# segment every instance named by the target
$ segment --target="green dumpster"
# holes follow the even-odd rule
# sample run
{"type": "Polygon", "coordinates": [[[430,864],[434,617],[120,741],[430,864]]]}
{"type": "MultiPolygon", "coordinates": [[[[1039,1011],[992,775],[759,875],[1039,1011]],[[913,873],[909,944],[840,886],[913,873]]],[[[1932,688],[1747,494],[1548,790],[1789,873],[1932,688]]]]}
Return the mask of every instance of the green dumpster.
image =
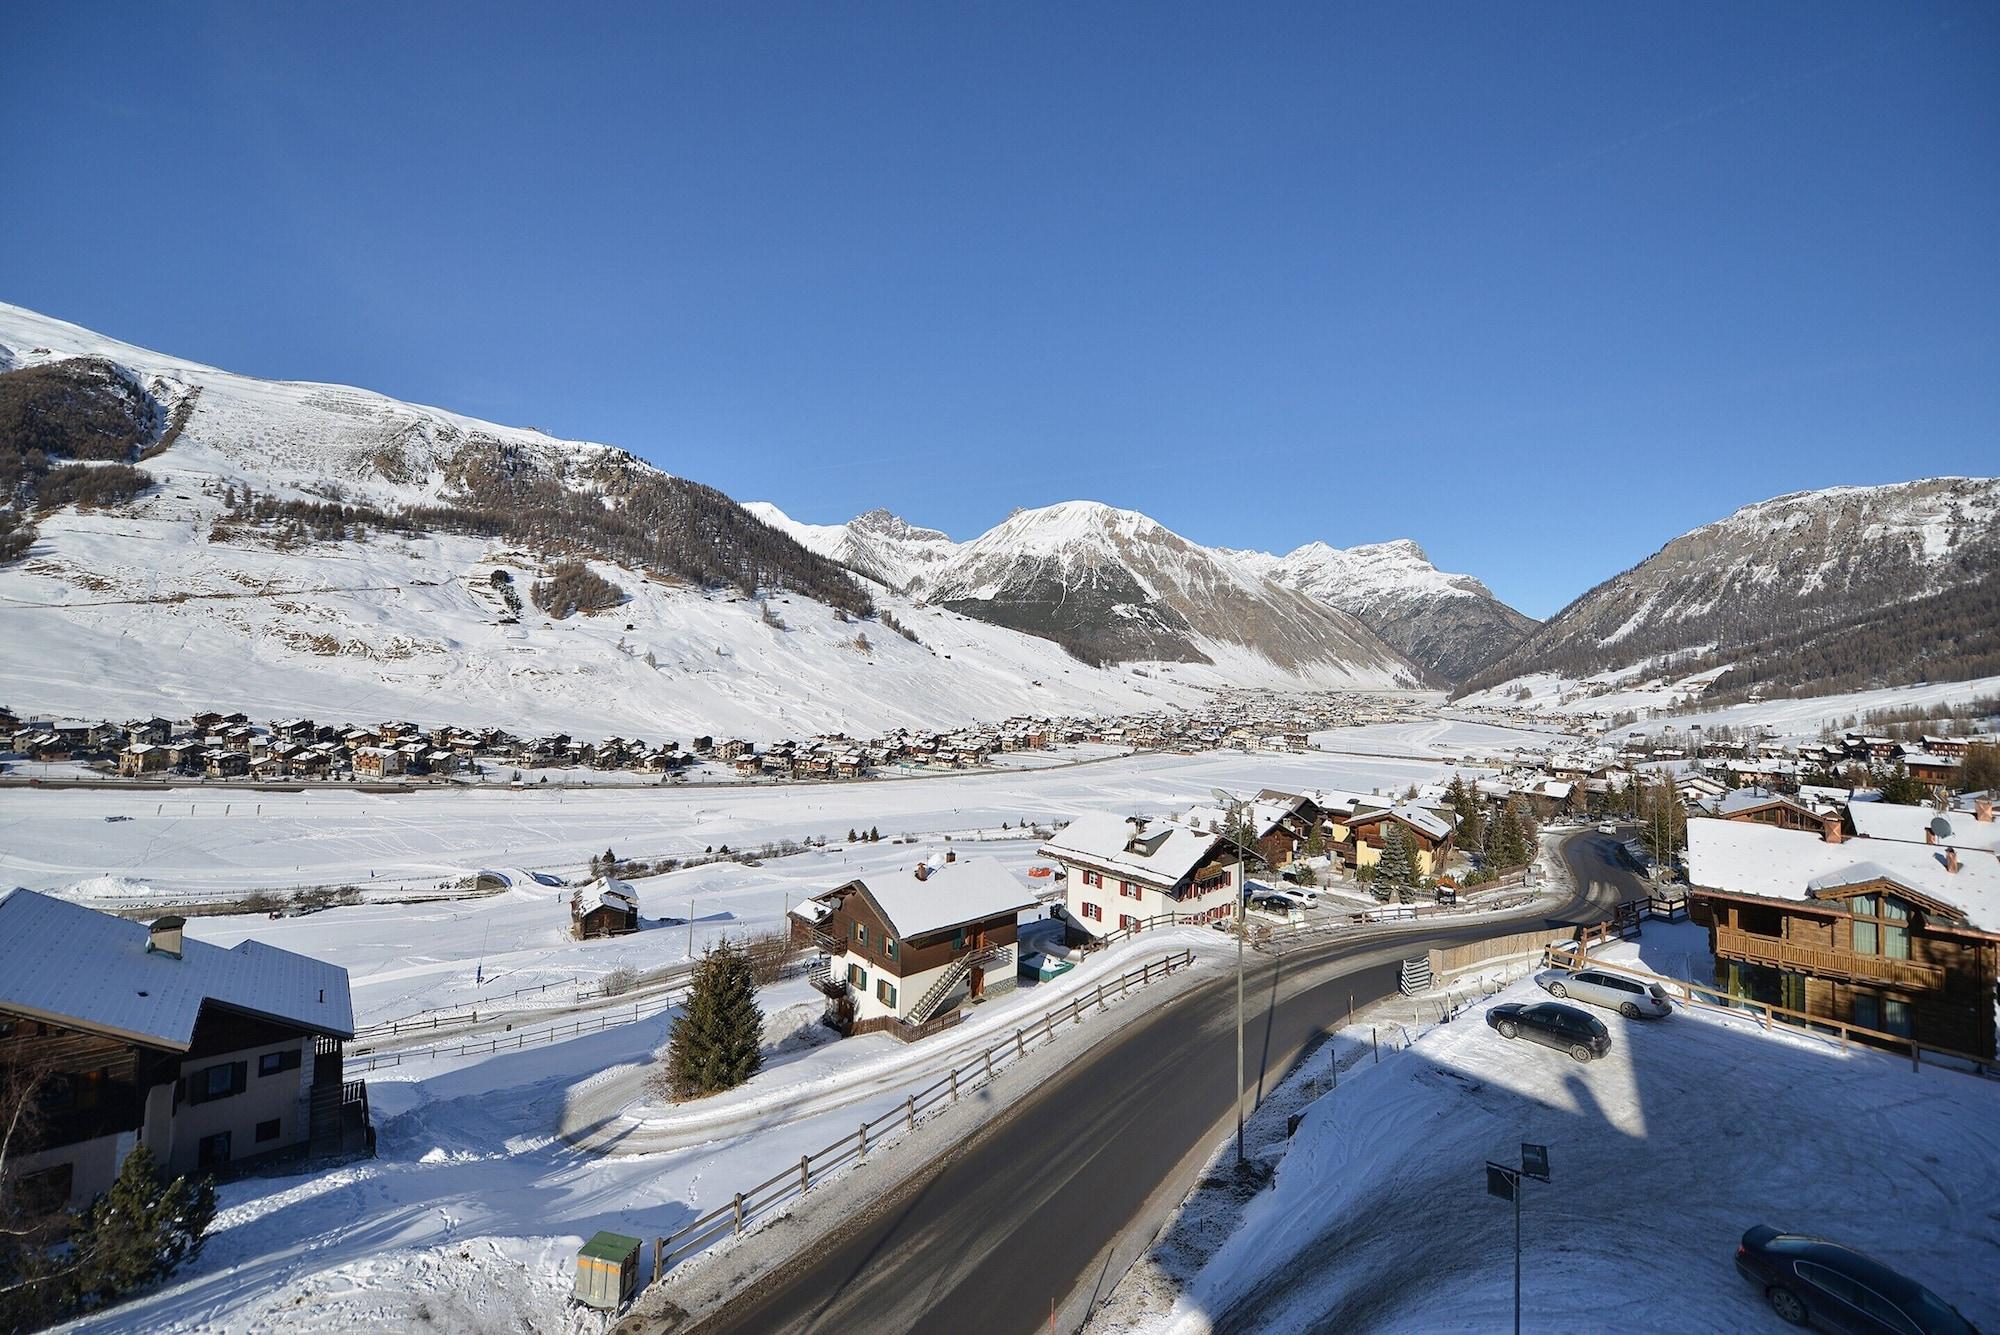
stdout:
{"type": "Polygon", "coordinates": [[[579,1250],[573,1297],[579,1303],[600,1310],[615,1311],[634,1295],[638,1287],[639,1258],[642,1246],[641,1239],[600,1230],[579,1250]]]}

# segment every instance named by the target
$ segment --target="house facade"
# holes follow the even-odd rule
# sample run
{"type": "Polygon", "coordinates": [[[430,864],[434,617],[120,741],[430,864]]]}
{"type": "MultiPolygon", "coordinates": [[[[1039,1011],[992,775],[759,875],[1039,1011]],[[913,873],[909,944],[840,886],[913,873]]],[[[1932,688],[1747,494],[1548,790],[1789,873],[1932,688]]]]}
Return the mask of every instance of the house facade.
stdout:
{"type": "Polygon", "coordinates": [[[1065,875],[1065,912],[1071,925],[1098,937],[1163,916],[1207,923],[1234,915],[1241,891],[1235,852],[1224,836],[1179,823],[1093,812],[1070,823],[1041,846],[1040,855],[1059,864],[1065,875]]]}
{"type": "Polygon", "coordinates": [[[882,1031],[904,1038],[963,1007],[1014,988],[1017,980],[1017,928],[1020,912],[1036,907],[1036,896],[997,862],[987,857],[919,864],[907,872],[849,882],[816,898],[802,920],[810,923],[810,936],[828,955],[827,965],[816,979],[822,990],[851,1007],[851,1033],[882,1031]]]}
{"type": "Polygon", "coordinates": [[[1453,829],[1446,817],[1410,804],[1391,808],[1361,811],[1335,824],[1333,848],[1356,870],[1379,863],[1390,824],[1400,826],[1414,866],[1421,877],[1435,877],[1443,873],[1453,851],[1453,829]]]}
{"type": "Polygon", "coordinates": [[[601,938],[638,932],[640,925],[639,901],[636,889],[622,879],[605,876],[587,885],[575,888],[571,898],[572,936],[577,939],[601,938]]]}
{"type": "Polygon", "coordinates": [[[35,1074],[47,1120],[34,1148],[8,1166],[49,1198],[80,1208],[109,1187],[130,1150],[143,1143],[168,1173],[208,1172],[283,1155],[373,1152],[364,1083],[343,1080],[342,1045],[354,1032],[345,969],[250,941],[228,950],[184,938],[181,918],[165,917],[149,926],[18,888],[0,897],[0,1067],[35,1074]]]}
{"type": "Polygon", "coordinates": [[[1690,819],[1687,858],[1691,918],[1708,926],[1718,987],[1733,995],[1989,1059],[1995,1055],[1995,995],[2000,982],[2000,859],[1985,851],[1962,851],[1953,845],[1846,839],[1835,825],[1817,834],[1738,820],[1690,819]]]}

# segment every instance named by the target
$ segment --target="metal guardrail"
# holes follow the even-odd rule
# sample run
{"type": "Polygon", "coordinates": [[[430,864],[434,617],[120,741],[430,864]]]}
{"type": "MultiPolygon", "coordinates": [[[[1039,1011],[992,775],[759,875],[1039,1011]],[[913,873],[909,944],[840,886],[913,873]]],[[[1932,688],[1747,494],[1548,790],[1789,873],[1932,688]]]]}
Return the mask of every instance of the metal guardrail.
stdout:
{"type": "Polygon", "coordinates": [[[734,1193],[731,1202],[707,1213],[671,1235],[655,1238],[652,1281],[657,1283],[673,1262],[725,1234],[740,1234],[746,1222],[811,1188],[814,1184],[884,1143],[897,1129],[913,1129],[920,1115],[990,1082],[999,1070],[1026,1057],[1030,1046],[1050,1039],[1060,1024],[1080,1023],[1091,1006],[1101,1007],[1132,989],[1191,966],[1192,951],[1184,950],[1100,983],[1092,993],[1081,994],[1032,1024],[1017,1029],[1010,1038],[993,1045],[925,1089],[906,1097],[901,1107],[860,1124],[856,1132],[818,1150],[745,1191],[734,1193]]]}

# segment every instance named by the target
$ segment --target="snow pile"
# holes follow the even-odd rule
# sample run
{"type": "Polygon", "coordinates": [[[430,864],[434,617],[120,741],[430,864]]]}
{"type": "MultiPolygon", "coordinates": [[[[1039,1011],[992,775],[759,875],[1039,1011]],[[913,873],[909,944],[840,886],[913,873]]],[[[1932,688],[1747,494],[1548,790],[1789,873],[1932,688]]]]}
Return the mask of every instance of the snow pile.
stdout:
{"type": "Polygon", "coordinates": [[[2000,1242],[2000,1220],[1987,1209],[2000,1192],[2000,1085],[1932,1067],[1913,1074],[1905,1061],[1791,1033],[1763,1033],[1752,1020],[1684,1010],[1665,1022],[1632,1021],[1598,1010],[1614,1038],[1609,1057],[1584,1065],[1548,1048],[1501,1039],[1482,1019],[1491,1003],[1545,999],[1525,981],[1419,1038],[1410,1050],[1357,1070],[1306,1115],[1268,1193],[1193,1281],[1166,1326],[1178,1335],[1229,1329],[1496,1330],[1512,1320],[1512,1208],[1484,1195],[1484,1162],[1517,1163],[1522,1141],[1550,1146],[1554,1185],[1525,1184],[1523,1298],[1537,1328],[1741,1331],[1770,1325],[1760,1294],[1736,1275],[1732,1253],[1744,1229],[1759,1222],[1841,1240],[1930,1285],[1987,1329],[2000,1321],[2000,1293],[1981,1281],[2000,1242]]]}

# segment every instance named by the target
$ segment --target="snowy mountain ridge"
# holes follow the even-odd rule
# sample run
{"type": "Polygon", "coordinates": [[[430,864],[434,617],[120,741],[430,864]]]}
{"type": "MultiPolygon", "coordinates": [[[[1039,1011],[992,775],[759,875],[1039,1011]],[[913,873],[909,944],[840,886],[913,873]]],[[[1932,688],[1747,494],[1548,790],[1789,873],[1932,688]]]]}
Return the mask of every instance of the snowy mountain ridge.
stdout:
{"type": "MultiPolygon", "coordinates": [[[[1362,639],[1355,659],[1240,642],[1202,662],[1177,657],[1171,675],[1080,662],[1049,639],[856,581],[818,549],[829,535],[791,532],[612,446],[556,438],[340,386],[255,379],[150,351],[17,307],[0,305],[0,373],[16,393],[30,380],[63,394],[65,369],[109,365],[151,400],[145,420],[177,423],[130,442],[125,469],[144,483],[109,503],[36,505],[12,536],[30,539],[19,558],[0,565],[0,701],[18,710],[91,718],[187,714],[199,708],[484,725],[535,733],[781,736],[947,726],[1016,714],[1117,713],[1194,704],[1229,685],[1293,690],[1398,686],[1412,676],[1394,654],[1362,639]],[[609,604],[569,616],[541,611],[533,596],[581,547],[588,572],[610,587],[609,604]],[[870,600],[916,637],[910,640],[869,618],[870,600]],[[678,567],[647,555],[671,540],[678,567]]],[[[882,514],[850,527],[913,568],[957,544],[882,514]]],[[[871,578],[908,582],[908,572],[878,564],[871,578]]]]}
{"type": "Polygon", "coordinates": [[[1824,691],[1990,675],[2000,664],[2000,478],[1937,477],[1877,486],[1842,486],[1789,494],[1741,507],[1730,515],[1675,538],[1647,560],[1589,590],[1463,687],[1468,692],[1503,698],[1543,673],[1578,682],[1636,666],[1668,677],[1711,673],[1717,692],[1807,686],[1824,691]]]}

